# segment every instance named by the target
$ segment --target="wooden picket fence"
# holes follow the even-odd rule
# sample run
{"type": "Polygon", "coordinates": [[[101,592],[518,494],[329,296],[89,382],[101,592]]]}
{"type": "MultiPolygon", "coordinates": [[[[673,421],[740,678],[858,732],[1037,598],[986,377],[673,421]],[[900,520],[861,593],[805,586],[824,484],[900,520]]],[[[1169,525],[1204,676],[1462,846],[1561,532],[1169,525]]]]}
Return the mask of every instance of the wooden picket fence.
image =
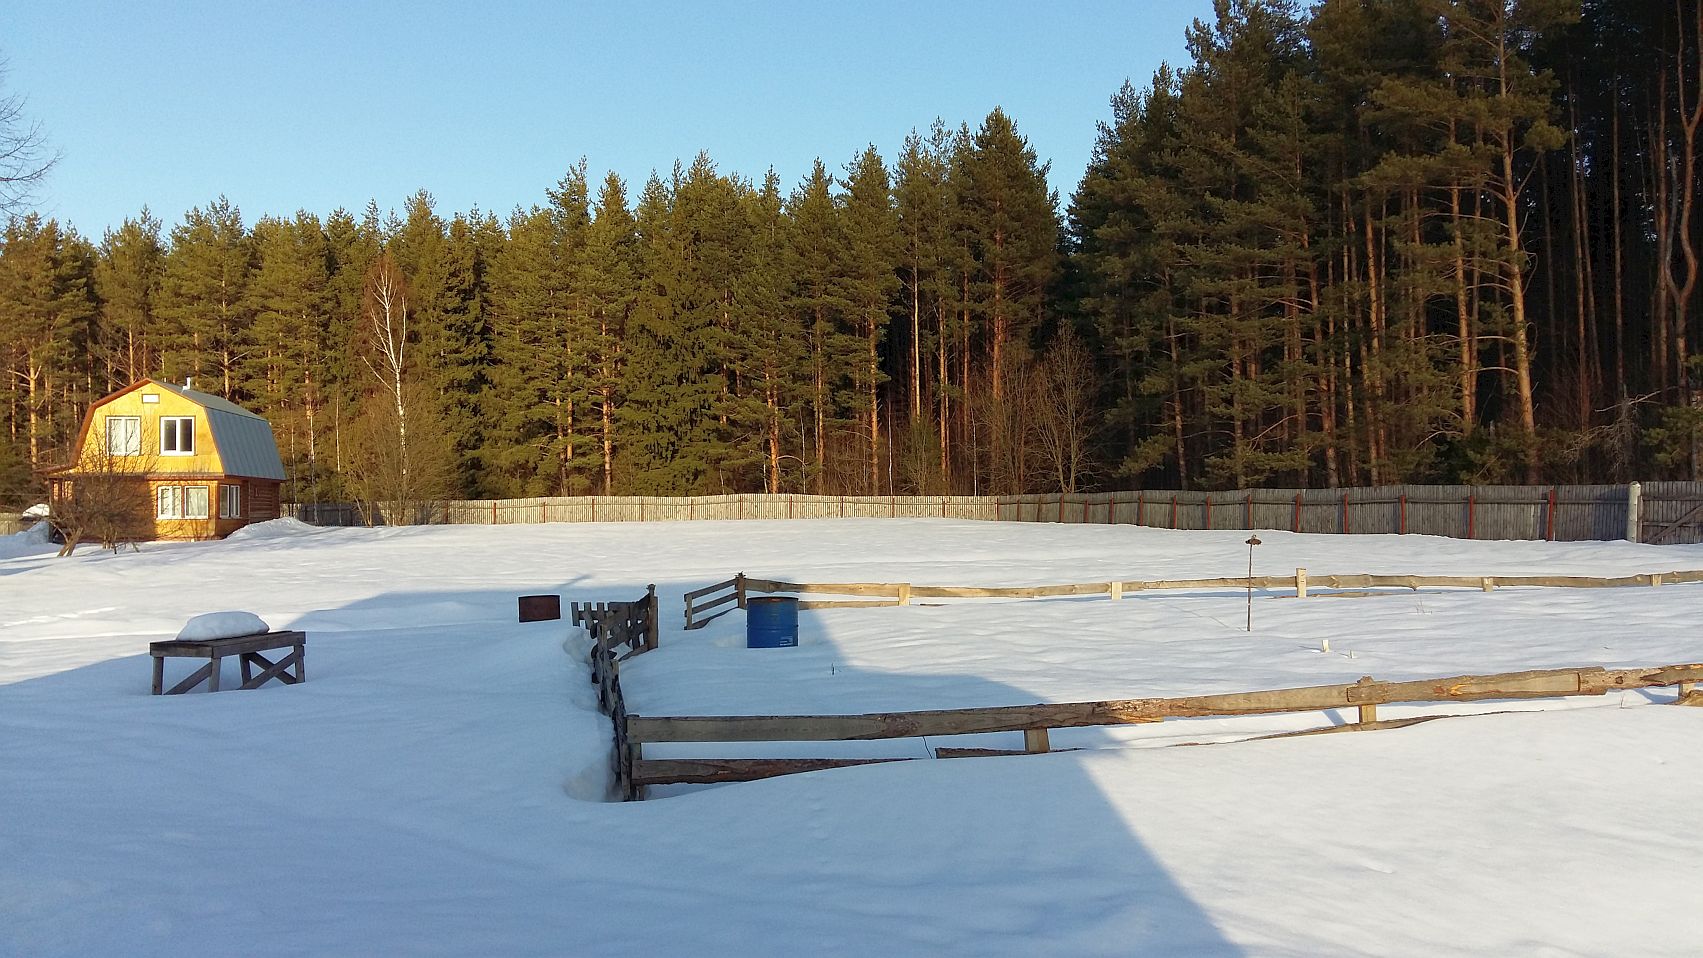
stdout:
{"type": "Polygon", "coordinates": [[[1220,717],[1356,709],[1357,722],[1259,738],[1396,728],[1452,716],[1430,715],[1379,720],[1378,705],[1597,696],[1613,691],[1678,686],[1680,704],[1703,705],[1696,683],[1703,678],[1703,664],[1679,664],[1639,669],[1570,668],[1386,682],[1367,676],[1348,684],[1192,696],[942,710],[833,715],[654,716],[625,714],[625,730],[617,733],[632,797],[641,798],[649,785],[741,782],[806,771],[910,760],[906,758],[645,758],[646,744],[847,741],[911,738],[1018,731],[1025,737],[1023,750],[939,748],[933,757],[953,758],[1050,752],[1049,729],[1154,723],[1174,718],[1220,717]]]}
{"type": "Polygon", "coordinates": [[[1494,589],[1524,587],[1563,588],[1651,587],[1703,582],[1703,571],[1675,571],[1614,577],[1562,575],[1483,576],[1388,574],[1331,574],[1310,576],[1305,568],[1297,568],[1295,574],[1162,580],[1122,580],[1030,586],[988,587],[920,585],[902,582],[808,583],[750,577],[741,572],[730,579],[684,594],[685,629],[694,630],[729,612],[745,608],[749,593],[816,594],[864,597],[856,599],[816,599],[800,601],[800,608],[909,606],[918,598],[1022,598],[1109,595],[1115,601],[1130,592],[1227,588],[1293,592],[1296,598],[1306,598],[1316,589],[1340,590],[1445,588],[1494,589]]]}
{"type": "Polygon", "coordinates": [[[658,647],[659,621],[657,596],[654,584],[648,587],[646,597],[630,602],[570,603],[570,622],[587,629],[593,641],[589,653],[591,683],[597,686],[599,709],[611,719],[613,736],[611,768],[617,787],[625,800],[634,800],[641,795],[633,780],[628,735],[629,721],[619,677],[620,661],[658,647]],[[615,653],[623,645],[628,651],[619,657],[615,653]]]}

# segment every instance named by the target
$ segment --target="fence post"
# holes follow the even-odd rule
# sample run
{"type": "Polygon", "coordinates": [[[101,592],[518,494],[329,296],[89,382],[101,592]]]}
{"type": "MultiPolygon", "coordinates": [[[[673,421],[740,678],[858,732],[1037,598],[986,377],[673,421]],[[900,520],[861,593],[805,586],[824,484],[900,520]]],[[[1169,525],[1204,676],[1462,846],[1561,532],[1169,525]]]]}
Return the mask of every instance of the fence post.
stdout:
{"type": "Polygon", "coordinates": [[[1546,541],[1554,541],[1555,535],[1555,515],[1557,504],[1557,492],[1556,487],[1552,486],[1548,493],[1546,516],[1546,541]]]}
{"type": "Polygon", "coordinates": [[[1627,510],[1626,517],[1625,540],[1636,543],[1641,540],[1641,484],[1637,482],[1628,483],[1627,492],[1627,510]]]}
{"type": "Polygon", "coordinates": [[[1467,539],[1475,539],[1475,494],[1469,493],[1467,502],[1468,510],[1467,539]]]}
{"type": "Polygon", "coordinates": [[[1302,494],[1297,492],[1294,502],[1293,523],[1293,532],[1300,533],[1301,519],[1302,494]]]}
{"type": "Polygon", "coordinates": [[[655,584],[649,584],[647,591],[648,614],[645,640],[647,650],[654,650],[659,647],[659,604],[655,584]]]}
{"type": "MultiPolygon", "coordinates": [[[[1377,712],[1375,704],[1363,704],[1358,707],[1358,721],[1362,724],[1377,722],[1377,712]]],[[[1374,684],[1374,679],[1370,676],[1364,676],[1355,684],[1363,686],[1368,686],[1374,684]]]]}
{"type": "Polygon", "coordinates": [[[1341,521],[1342,533],[1346,535],[1350,533],[1349,511],[1349,498],[1347,493],[1343,493],[1341,503],[1341,521]]]}
{"type": "Polygon", "coordinates": [[[735,589],[737,597],[737,605],[739,609],[747,609],[747,598],[745,582],[745,574],[742,572],[738,572],[735,578],[735,589]]]}
{"type": "Polygon", "coordinates": [[[1251,493],[1247,495],[1245,503],[1245,528],[1249,530],[1253,530],[1252,505],[1252,498],[1251,493]]]}
{"type": "Polygon", "coordinates": [[[1115,601],[1121,600],[1123,596],[1123,582],[1120,580],[1114,580],[1108,583],[1108,591],[1111,599],[1115,601]]]}
{"type": "Polygon", "coordinates": [[[1407,496],[1404,494],[1399,497],[1399,511],[1398,534],[1406,535],[1406,528],[1407,496]]]}
{"type": "Polygon", "coordinates": [[[1171,528],[1176,529],[1178,525],[1178,496],[1172,495],[1172,504],[1171,528]]]}
{"type": "Polygon", "coordinates": [[[1048,729],[1024,729],[1025,752],[1030,753],[1045,753],[1050,751],[1050,747],[1048,729]]]}
{"type": "Polygon", "coordinates": [[[1305,599],[1308,594],[1308,584],[1307,569],[1298,567],[1295,571],[1296,589],[1297,599],[1305,599]]]}
{"type": "Polygon", "coordinates": [[[494,525],[498,524],[498,504],[496,500],[491,500],[491,524],[494,525]]]}
{"type": "Polygon", "coordinates": [[[1204,526],[1205,530],[1211,530],[1212,512],[1212,503],[1211,494],[1207,493],[1205,497],[1204,526]]]}
{"type": "Polygon", "coordinates": [[[1137,507],[1137,515],[1135,523],[1138,527],[1143,524],[1144,514],[1144,492],[1138,492],[1137,507]]]}
{"type": "Polygon", "coordinates": [[[910,583],[900,583],[898,586],[898,604],[902,606],[906,606],[910,605],[912,587],[910,583]]]}

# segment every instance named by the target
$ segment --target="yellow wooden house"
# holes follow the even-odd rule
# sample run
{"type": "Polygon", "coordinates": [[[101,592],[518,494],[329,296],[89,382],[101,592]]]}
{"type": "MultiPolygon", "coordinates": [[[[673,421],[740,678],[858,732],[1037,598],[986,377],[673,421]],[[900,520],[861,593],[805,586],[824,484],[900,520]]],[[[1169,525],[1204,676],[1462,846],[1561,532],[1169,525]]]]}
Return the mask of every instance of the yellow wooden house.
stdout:
{"type": "Polygon", "coordinates": [[[279,517],[280,491],[285,474],[268,421],[222,398],[158,380],[144,379],[94,402],[85,417],[70,465],[47,472],[50,508],[74,495],[79,480],[89,487],[99,483],[122,489],[138,503],[135,539],[206,539],[222,537],[249,523],[279,517]]]}

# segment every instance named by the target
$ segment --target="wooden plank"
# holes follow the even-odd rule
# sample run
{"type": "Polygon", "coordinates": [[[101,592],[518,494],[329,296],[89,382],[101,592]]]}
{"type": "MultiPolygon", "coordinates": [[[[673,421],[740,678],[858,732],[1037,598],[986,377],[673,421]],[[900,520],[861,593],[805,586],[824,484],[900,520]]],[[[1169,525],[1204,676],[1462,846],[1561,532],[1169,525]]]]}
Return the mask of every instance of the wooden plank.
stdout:
{"type": "Polygon", "coordinates": [[[300,662],[304,653],[300,650],[296,650],[280,659],[275,663],[269,661],[257,653],[246,653],[264,666],[264,670],[250,679],[245,672],[244,681],[239,688],[244,690],[257,688],[274,678],[286,684],[296,684],[302,680],[288,674],[286,670],[300,662]]]}
{"type": "Polygon", "coordinates": [[[1610,690],[1665,686],[1703,678],[1703,663],[1639,669],[1605,670],[1600,668],[1544,670],[1486,675],[1466,675],[1402,682],[1375,682],[1182,697],[847,715],[629,717],[628,735],[640,742],[835,741],[1146,723],[1172,718],[1259,714],[1322,710],[1351,706],[1417,702],[1532,698],[1604,694],[1610,690]]]}
{"type": "Polygon", "coordinates": [[[912,597],[931,598],[1019,598],[1082,595],[1101,595],[1110,593],[1110,583],[1106,582],[1046,585],[1027,587],[973,587],[911,586],[912,597]]]}
{"type": "Polygon", "coordinates": [[[733,588],[735,584],[735,580],[731,579],[687,593],[682,597],[688,602],[693,599],[725,589],[733,588]]]}
{"type": "Polygon", "coordinates": [[[211,676],[218,663],[216,659],[202,666],[186,678],[164,693],[168,695],[182,694],[194,688],[211,676]]]}
{"type": "Polygon", "coordinates": [[[896,599],[874,599],[870,600],[801,600],[798,604],[798,609],[847,608],[895,607],[906,603],[896,599]]]}
{"type": "MultiPolygon", "coordinates": [[[[959,748],[941,747],[934,749],[935,757],[941,759],[1020,756],[1034,753],[1019,749],[959,748]]],[[[1079,751],[1084,750],[1079,748],[1054,749],[1051,753],[1057,753],[1079,751]]]]}
{"type": "MultiPolygon", "coordinates": [[[[744,581],[747,592],[780,593],[823,593],[841,595],[865,595],[898,598],[901,583],[798,583],[747,577],[744,581]]],[[[913,590],[913,595],[921,594],[913,590]]]]}
{"type": "Polygon", "coordinates": [[[632,761],[631,782],[638,787],[666,784],[708,784],[751,781],[793,773],[912,760],[908,758],[841,759],[804,758],[800,759],[649,759],[639,758],[632,761]]]}
{"type": "Polygon", "coordinates": [[[698,614],[721,606],[736,602],[738,598],[737,593],[729,592],[710,601],[692,607],[693,620],[696,621],[698,614]]]}
{"type": "Polygon", "coordinates": [[[279,631],[247,636],[209,640],[168,640],[150,643],[150,654],[158,656],[187,657],[201,658],[237,654],[244,652],[265,651],[289,647],[305,640],[305,633],[298,631],[279,631]]]}

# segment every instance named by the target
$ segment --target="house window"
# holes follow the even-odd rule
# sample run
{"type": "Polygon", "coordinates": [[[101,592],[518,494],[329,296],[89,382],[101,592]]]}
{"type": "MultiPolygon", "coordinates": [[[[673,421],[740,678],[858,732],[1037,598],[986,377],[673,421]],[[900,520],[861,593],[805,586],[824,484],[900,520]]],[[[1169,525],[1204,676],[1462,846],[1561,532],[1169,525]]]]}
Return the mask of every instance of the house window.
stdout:
{"type": "Polygon", "coordinates": [[[106,419],[107,441],[107,452],[109,456],[139,456],[141,452],[140,417],[110,416],[106,419]]]}
{"type": "Polygon", "coordinates": [[[193,417],[162,417],[160,421],[161,425],[161,454],[166,455],[193,455],[195,451],[195,429],[193,417]]]}
{"type": "Polygon", "coordinates": [[[156,516],[160,519],[205,519],[209,517],[209,489],[205,486],[162,486],[157,489],[157,505],[156,516]]]}
{"type": "Polygon", "coordinates": [[[221,484],[220,489],[220,504],[219,515],[221,519],[242,518],[241,486],[232,484],[221,484]]]}

